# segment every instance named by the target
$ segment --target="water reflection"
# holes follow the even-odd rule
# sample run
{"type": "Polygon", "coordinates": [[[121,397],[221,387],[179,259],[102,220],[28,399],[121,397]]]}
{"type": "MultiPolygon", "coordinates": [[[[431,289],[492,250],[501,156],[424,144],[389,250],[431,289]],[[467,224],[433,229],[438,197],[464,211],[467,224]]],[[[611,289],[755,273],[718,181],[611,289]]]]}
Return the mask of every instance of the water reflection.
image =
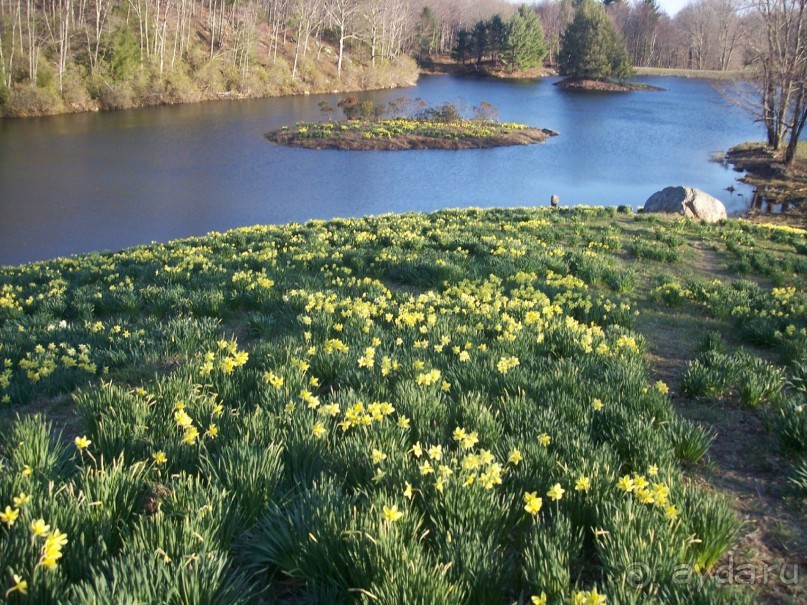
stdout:
{"type": "Polygon", "coordinates": [[[790,209],[794,206],[790,203],[782,201],[781,196],[781,192],[775,189],[771,190],[767,185],[760,188],[759,187],[754,190],[751,203],[749,209],[761,214],[780,214],[786,210],[790,209]]]}

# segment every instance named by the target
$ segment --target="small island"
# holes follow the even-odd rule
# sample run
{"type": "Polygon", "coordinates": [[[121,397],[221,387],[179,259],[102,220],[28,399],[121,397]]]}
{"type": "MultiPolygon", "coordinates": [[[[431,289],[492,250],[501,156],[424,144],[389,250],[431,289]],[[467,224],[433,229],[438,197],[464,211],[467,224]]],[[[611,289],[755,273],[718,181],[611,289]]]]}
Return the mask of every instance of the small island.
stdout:
{"type": "Polygon", "coordinates": [[[455,104],[447,102],[435,107],[428,107],[421,100],[400,99],[386,106],[377,106],[370,101],[360,102],[351,96],[338,103],[345,114],[346,120],[333,121],[333,110],[325,101],[319,106],[327,120],[320,122],[300,122],[266,134],[267,139],[277,144],[311,149],[374,150],[476,149],[540,143],[558,133],[554,131],[521,124],[497,121],[498,111],[491,105],[484,102],[472,109],[470,116],[455,104]]]}
{"type": "Polygon", "coordinates": [[[293,126],[287,126],[266,135],[269,140],[278,144],[313,149],[370,150],[476,149],[540,143],[557,133],[547,129],[539,129],[520,124],[486,121],[462,120],[446,123],[404,118],[366,121],[351,120],[330,122],[297,123],[293,126]]]}
{"type": "Polygon", "coordinates": [[[656,91],[665,91],[663,88],[641,83],[629,82],[621,82],[607,79],[579,78],[569,77],[554,83],[558,87],[566,90],[579,91],[608,92],[656,91]]]}

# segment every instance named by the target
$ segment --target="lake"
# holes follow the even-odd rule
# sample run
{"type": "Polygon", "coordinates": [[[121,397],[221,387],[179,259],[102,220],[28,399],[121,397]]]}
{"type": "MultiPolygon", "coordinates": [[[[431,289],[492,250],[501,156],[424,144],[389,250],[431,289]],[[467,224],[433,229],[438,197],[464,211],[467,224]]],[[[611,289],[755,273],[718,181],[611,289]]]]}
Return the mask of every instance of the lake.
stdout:
{"type": "Polygon", "coordinates": [[[457,207],[548,205],[551,194],[558,195],[562,205],[642,205],[651,194],[668,185],[695,186],[723,200],[729,212],[741,212],[750,204],[752,189],[735,181],[740,175],[709,160],[710,154],[747,140],[763,138],[763,130],[747,115],[730,105],[709,80],[670,78],[638,78],[642,82],[665,88],[664,92],[582,93],[562,90],[553,85],[557,78],[520,82],[428,76],[412,88],[369,93],[360,96],[386,102],[402,96],[421,97],[432,104],[460,99],[470,106],[486,100],[500,109],[500,119],[554,129],[561,134],[540,145],[481,150],[377,152],[315,151],[274,146],[262,137],[267,132],[296,121],[321,119],[317,103],[326,99],[334,106],[343,95],[319,95],[210,103],[22,120],[0,120],[0,264],[14,264],[97,250],[109,250],[255,224],[457,207]]]}

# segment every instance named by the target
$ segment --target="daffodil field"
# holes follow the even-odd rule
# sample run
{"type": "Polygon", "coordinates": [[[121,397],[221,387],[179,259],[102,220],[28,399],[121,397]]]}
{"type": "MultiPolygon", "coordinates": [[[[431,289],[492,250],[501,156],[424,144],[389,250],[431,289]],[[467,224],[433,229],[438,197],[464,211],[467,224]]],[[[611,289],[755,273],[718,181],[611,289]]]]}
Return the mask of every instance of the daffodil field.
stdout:
{"type": "Polygon", "coordinates": [[[807,412],[807,312],[803,278],[807,269],[806,234],[731,221],[717,226],[632,214],[629,209],[582,208],[461,210],[249,228],[168,243],[0,269],[0,397],[5,429],[0,437],[0,601],[12,603],[671,603],[751,603],[752,592],[715,583],[709,572],[737,540],[743,526],[724,496],[689,480],[684,470],[704,459],[714,431],[681,417],[671,405],[670,388],[692,397],[722,398],[758,408],[772,420],[771,447],[789,452],[793,487],[807,492],[807,412]],[[658,306],[690,318],[709,317],[737,335],[732,344],[708,332],[677,386],[653,378],[647,336],[638,329],[643,314],[658,306]],[[713,249],[725,262],[722,280],[688,267],[697,247],[713,249]],[[637,562],[652,574],[636,579],[637,562]]]}
{"type": "Polygon", "coordinates": [[[368,121],[318,122],[298,123],[291,127],[285,126],[280,130],[288,132],[298,138],[311,138],[316,139],[331,138],[342,132],[358,132],[365,139],[398,137],[408,135],[454,140],[462,138],[484,139],[507,134],[530,128],[526,125],[515,123],[503,123],[492,121],[468,120],[457,120],[452,122],[423,120],[407,118],[368,121]]]}

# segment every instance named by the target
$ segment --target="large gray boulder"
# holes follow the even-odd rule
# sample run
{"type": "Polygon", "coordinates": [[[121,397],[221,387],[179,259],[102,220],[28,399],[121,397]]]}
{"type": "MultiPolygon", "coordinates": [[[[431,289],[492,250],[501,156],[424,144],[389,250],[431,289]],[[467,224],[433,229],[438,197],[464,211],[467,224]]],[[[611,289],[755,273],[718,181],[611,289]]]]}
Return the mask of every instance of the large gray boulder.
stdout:
{"type": "Polygon", "coordinates": [[[643,208],[644,212],[674,213],[711,223],[727,218],[727,212],[722,202],[709,194],[695,188],[679,186],[671,186],[655,193],[649,197],[643,208]]]}

